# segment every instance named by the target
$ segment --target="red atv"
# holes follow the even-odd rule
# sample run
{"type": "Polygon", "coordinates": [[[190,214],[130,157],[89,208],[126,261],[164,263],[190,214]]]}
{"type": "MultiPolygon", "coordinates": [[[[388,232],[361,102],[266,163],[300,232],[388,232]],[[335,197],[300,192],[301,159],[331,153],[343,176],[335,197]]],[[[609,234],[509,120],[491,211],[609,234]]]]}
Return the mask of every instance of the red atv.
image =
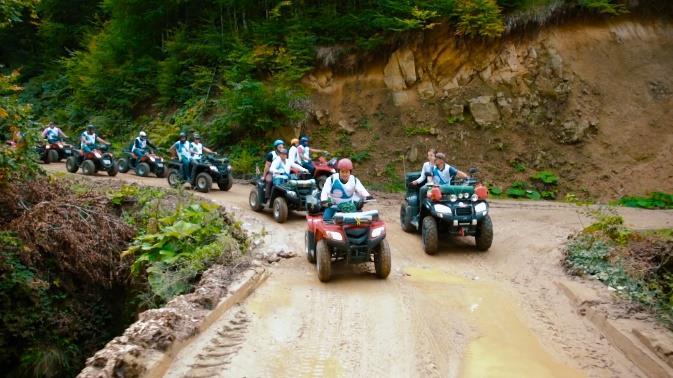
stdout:
{"type": "MultiPolygon", "coordinates": [[[[331,158],[329,161],[325,156],[321,156],[317,159],[312,161],[315,168],[314,172],[313,177],[316,181],[318,189],[321,190],[327,178],[336,172],[335,168],[338,161],[338,158],[331,158]]],[[[293,168],[292,173],[297,174],[301,173],[297,170],[293,168]]],[[[326,157],[331,155],[329,153],[325,153],[326,157]]]]}
{"type": "Polygon", "coordinates": [[[305,246],[308,262],[317,263],[318,277],[320,281],[327,282],[331,279],[331,263],[343,260],[350,264],[367,263],[373,261],[377,277],[385,278],[389,275],[391,268],[391,252],[386,238],[386,230],[385,223],[379,219],[378,209],[364,212],[344,213],[339,212],[335,214],[332,222],[325,222],[321,213],[317,214],[311,211],[307,214],[308,228],[305,234],[305,246]]]}

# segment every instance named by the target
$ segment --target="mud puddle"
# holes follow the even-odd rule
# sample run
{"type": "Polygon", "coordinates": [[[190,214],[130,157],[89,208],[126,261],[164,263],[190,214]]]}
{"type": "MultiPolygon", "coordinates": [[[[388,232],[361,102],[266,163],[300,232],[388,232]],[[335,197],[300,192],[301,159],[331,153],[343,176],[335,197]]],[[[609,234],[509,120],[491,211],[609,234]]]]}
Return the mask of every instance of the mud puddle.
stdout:
{"type": "Polygon", "coordinates": [[[459,377],[585,377],[581,372],[559,363],[543,349],[541,344],[533,333],[517,315],[518,310],[513,300],[492,284],[474,279],[468,279],[438,270],[408,267],[404,271],[407,279],[448,310],[459,313],[471,327],[470,339],[462,359],[459,377]]]}

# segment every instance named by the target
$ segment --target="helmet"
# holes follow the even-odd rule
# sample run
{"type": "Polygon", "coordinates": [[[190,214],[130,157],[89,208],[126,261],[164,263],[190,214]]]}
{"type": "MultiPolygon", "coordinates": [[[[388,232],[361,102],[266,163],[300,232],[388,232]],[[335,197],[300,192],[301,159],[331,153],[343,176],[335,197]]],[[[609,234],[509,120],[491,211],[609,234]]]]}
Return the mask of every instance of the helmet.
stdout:
{"type": "Polygon", "coordinates": [[[201,139],[200,134],[198,133],[194,133],[193,135],[193,139],[201,139]]]}
{"type": "Polygon", "coordinates": [[[303,144],[305,144],[309,142],[309,138],[305,136],[304,136],[300,138],[300,142],[303,144]]]}
{"type": "Polygon", "coordinates": [[[288,150],[284,148],[283,148],[277,152],[280,154],[284,154],[286,155],[288,154],[288,150]]]}
{"type": "Polygon", "coordinates": [[[298,142],[300,141],[296,138],[294,138],[292,139],[290,144],[293,145],[300,143],[298,142]]]}
{"type": "Polygon", "coordinates": [[[445,154],[440,152],[440,153],[435,154],[435,159],[437,159],[441,160],[445,162],[446,161],[446,157],[445,154]]]}
{"type": "Polygon", "coordinates": [[[283,145],[284,145],[284,141],[280,139],[278,139],[273,143],[275,148],[276,147],[277,147],[282,144],[283,145]]]}
{"type": "Polygon", "coordinates": [[[52,121],[48,123],[48,127],[54,127],[57,125],[52,121]]]}
{"type": "Polygon", "coordinates": [[[87,126],[87,130],[94,130],[95,128],[96,127],[92,124],[88,124],[87,126]]]}
{"type": "Polygon", "coordinates": [[[146,137],[147,135],[144,131],[140,131],[139,133],[139,137],[146,137]]]}
{"type": "Polygon", "coordinates": [[[186,137],[186,133],[184,132],[180,132],[179,135],[180,138],[185,137],[186,137]]]}
{"type": "Polygon", "coordinates": [[[353,170],[353,164],[351,160],[347,158],[346,158],[339,160],[339,162],[337,164],[337,169],[340,170],[353,170]]]}

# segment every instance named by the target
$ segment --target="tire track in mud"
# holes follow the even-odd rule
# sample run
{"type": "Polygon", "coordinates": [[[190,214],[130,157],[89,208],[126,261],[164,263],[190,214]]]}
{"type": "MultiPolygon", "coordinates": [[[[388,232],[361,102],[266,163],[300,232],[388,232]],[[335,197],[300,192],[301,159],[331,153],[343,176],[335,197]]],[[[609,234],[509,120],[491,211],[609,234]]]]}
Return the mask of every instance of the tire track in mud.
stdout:
{"type": "Polygon", "coordinates": [[[184,376],[190,378],[201,378],[217,376],[221,371],[229,365],[233,356],[240,350],[245,339],[248,323],[250,321],[245,309],[240,308],[228,322],[217,331],[215,336],[211,339],[209,344],[195,358],[195,362],[189,365],[189,369],[184,376]]]}

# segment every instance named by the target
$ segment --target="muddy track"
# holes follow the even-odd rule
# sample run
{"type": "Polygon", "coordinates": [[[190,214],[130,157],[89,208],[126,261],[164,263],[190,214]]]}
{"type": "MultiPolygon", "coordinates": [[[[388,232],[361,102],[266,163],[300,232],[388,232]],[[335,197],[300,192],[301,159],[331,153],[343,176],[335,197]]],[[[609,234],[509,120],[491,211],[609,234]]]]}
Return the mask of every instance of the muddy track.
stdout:
{"type": "MultiPolygon", "coordinates": [[[[398,225],[399,200],[387,194],[376,204],[388,226],[387,237],[393,250],[392,272],[387,280],[376,279],[371,266],[336,266],[332,282],[324,285],[318,281],[314,267],[303,257],[303,232],[306,222],[301,214],[293,214],[282,227],[273,221],[270,212],[254,213],[246,205],[250,185],[236,184],[230,192],[214,191],[205,196],[237,212],[245,226],[256,231],[263,227],[269,232],[263,248],[293,250],[300,256],[271,266],[271,277],[244,302],[215,322],[177,356],[167,377],[356,376],[471,376],[638,377],[644,374],[607,342],[591,323],[579,315],[553,282],[565,278],[560,264],[562,244],[569,234],[582,228],[590,222],[577,207],[561,203],[495,201],[491,212],[495,229],[494,246],[487,252],[477,252],[470,237],[440,243],[440,251],[435,257],[423,254],[419,235],[404,233],[398,225]]],[[[673,227],[673,212],[658,212],[623,209],[627,225],[639,227],[673,227]]],[[[118,179],[165,187],[165,180],[146,179],[120,174],[118,179]]],[[[49,171],[63,171],[62,165],[50,165],[49,171]]]]}

